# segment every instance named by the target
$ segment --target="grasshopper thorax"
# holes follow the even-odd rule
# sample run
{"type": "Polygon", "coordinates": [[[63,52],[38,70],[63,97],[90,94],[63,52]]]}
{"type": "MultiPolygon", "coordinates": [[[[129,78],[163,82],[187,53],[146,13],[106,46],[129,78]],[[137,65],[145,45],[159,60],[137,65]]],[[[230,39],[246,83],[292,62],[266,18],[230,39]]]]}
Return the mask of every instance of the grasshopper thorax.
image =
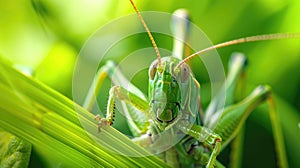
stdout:
{"type": "Polygon", "coordinates": [[[161,130],[165,130],[172,126],[181,116],[180,112],[182,104],[181,100],[181,87],[182,83],[186,83],[189,76],[190,69],[186,66],[183,66],[178,69],[174,69],[180,60],[174,57],[163,57],[161,67],[159,67],[158,60],[155,60],[151,65],[149,69],[149,93],[148,91],[150,102],[150,115],[157,125],[161,130]]]}

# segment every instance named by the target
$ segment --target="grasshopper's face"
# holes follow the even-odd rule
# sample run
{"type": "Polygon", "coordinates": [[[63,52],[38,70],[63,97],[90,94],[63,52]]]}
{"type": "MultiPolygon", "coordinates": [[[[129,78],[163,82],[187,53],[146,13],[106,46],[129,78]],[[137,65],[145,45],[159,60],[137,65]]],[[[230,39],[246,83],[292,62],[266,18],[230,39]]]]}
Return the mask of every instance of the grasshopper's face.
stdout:
{"type": "Polygon", "coordinates": [[[155,123],[161,130],[165,130],[169,128],[172,124],[176,122],[180,116],[181,104],[181,95],[180,86],[182,82],[186,82],[188,77],[186,75],[190,73],[184,73],[190,69],[183,68],[185,72],[182,72],[183,69],[177,70],[173,70],[179,61],[177,58],[171,57],[165,57],[162,61],[162,67],[158,67],[158,63],[157,60],[153,62],[149,69],[149,87],[150,109],[150,114],[152,118],[155,123]]]}

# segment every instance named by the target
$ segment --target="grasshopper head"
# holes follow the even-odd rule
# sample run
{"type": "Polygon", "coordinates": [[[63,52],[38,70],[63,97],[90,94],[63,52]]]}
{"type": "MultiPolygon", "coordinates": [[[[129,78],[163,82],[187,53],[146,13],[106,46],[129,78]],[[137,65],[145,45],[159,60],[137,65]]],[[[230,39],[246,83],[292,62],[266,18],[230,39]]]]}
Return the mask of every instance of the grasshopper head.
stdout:
{"type": "Polygon", "coordinates": [[[161,130],[165,130],[172,126],[181,116],[180,112],[181,108],[181,93],[180,86],[182,82],[186,82],[188,77],[184,74],[190,69],[185,69],[184,72],[180,72],[183,70],[175,71],[174,69],[176,65],[179,61],[177,58],[171,57],[164,57],[162,60],[162,67],[158,67],[158,62],[157,60],[153,62],[149,69],[149,87],[150,109],[150,114],[154,122],[161,130]]]}

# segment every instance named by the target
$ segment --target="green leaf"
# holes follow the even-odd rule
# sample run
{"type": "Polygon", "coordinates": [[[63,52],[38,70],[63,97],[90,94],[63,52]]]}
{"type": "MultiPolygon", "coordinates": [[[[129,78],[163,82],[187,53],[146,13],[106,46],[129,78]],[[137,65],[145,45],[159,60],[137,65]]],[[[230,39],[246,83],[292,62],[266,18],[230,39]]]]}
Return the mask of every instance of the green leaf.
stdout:
{"type": "Polygon", "coordinates": [[[0,122],[1,128],[31,143],[33,147],[43,158],[48,166],[73,167],[145,167],[153,166],[158,167],[166,167],[167,165],[159,159],[135,144],[127,137],[111,127],[104,127],[99,134],[96,122],[93,115],[80,106],[57,92],[37,81],[20,73],[4,61],[0,60],[0,91],[2,96],[0,96],[0,122]],[[84,121],[85,129],[81,126],[84,121]],[[130,157],[132,156],[141,156],[139,157],[130,157]]]}

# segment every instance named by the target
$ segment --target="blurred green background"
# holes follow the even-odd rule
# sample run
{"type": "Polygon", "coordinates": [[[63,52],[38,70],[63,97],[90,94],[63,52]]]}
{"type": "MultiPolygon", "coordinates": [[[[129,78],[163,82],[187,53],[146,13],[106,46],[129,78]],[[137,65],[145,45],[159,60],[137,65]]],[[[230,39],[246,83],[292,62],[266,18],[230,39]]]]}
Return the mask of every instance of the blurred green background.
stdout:
{"type": "MultiPolygon", "coordinates": [[[[97,29],[110,21],[119,17],[134,13],[130,2],[126,0],[66,0],[62,1],[56,0],[17,0],[13,1],[0,1],[0,53],[16,64],[33,68],[35,77],[68,97],[72,99],[72,78],[74,65],[78,54],[85,42],[97,29]]],[[[300,32],[300,0],[243,0],[211,1],[207,0],[197,1],[188,0],[184,1],[176,0],[167,0],[163,1],[155,0],[137,0],[136,4],[140,11],[159,11],[171,13],[178,8],[186,8],[190,12],[192,21],[204,31],[214,44],[241,37],[261,34],[285,32],[300,32]]],[[[299,157],[300,153],[300,128],[298,124],[300,120],[300,69],[300,39],[270,41],[250,43],[227,47],[218,50],[225,67],[232,52],[238,51],[245,53],[249,60],[249,65],[247,73],[247,83],[250,89],[259,84],[268,84],[272,86],[276,100],[277,108],[280,114],[280,119],[283,124],[288,156],[291,167],[300,167],[299,157]]],[[[247,122],[243,158],[243,167],[275,167],[275,155],[271,129],[265,105],[252,113],[247,122]]],[[[129,39],[123,47],[117,47],[112,53],[116,57],[121,57],[137,48],[142,48],[151,45],[147,36],[143,34],[129,39]]],[[[203,69],[192,64],[192,68],[198,80],[205,90],[208,78],[203,69]]],[[[171,49],[172,44],[170,38],[165,38],[158,36],[158,45],[171,49]]],[[[229,150],[225,150],[219,158],[225,165],[229,162],[228,157],[229,150]]],[[[146,93],[147,88],[142,81],[136,80],[136,84],[146,93]]],[[[116,128],[123,127],[124,122],[116,120],[116,128]]],[[[206,104],[210,97],[203,95],[204,103],[206,104]]],[[[106,96],[100,101],[106,104],[106,96]]],[[[146,74],[141,79],[147,79],[146,74]]],[[[202,94],[209,92],[204,90],[202,94]]]]}

